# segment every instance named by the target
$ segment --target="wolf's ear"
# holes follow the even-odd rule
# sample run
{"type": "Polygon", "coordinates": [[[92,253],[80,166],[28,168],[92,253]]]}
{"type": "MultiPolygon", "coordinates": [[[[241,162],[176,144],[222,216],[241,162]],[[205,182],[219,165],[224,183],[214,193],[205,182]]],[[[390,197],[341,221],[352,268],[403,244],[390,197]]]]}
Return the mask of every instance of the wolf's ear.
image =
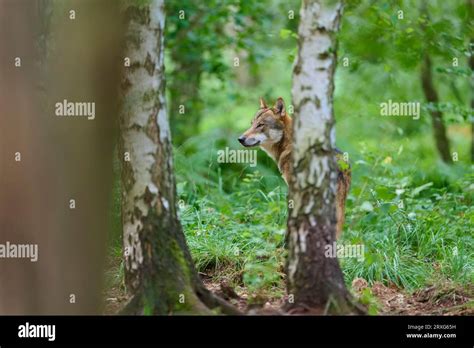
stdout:
{"type": "Polygon", "coordinates": [[[268,107],[263,98],[261,96],[259,101],[260,103],[260,107],[261,109],[268,108],[268,107]]]}
{"type": "Polygon", "coordinates": [[[278,114],[282,116],[286,115],[286,112],[283,98],[279,97],[276,102],[274,106],[274,108],[278,114]]]}

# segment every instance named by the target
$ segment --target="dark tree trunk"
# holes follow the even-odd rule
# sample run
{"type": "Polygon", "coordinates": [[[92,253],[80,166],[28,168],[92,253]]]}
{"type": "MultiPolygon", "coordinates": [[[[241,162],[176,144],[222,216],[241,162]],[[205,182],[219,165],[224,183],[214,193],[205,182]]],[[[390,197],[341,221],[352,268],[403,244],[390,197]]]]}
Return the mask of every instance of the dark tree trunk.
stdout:
{"type": "Polygon", "coordinates": [[[178,54],[172,54],[173,61],[176,65],[173,76],[172,82],[169,87],[170,93],[170,105],[169,109],[170,113],[172,132],[175,143],[179,145],[195,134],[201,119],[203,108],[203,103],[200,97],[200,86],[202,71],[202,62],[200,59],[190,60],[179,51],[178,54]]]}
{"type": "MultiPolygon", "coordinates": [[[[474,162],[474,118],[472,115],[471,118],[471,162],[474,162]]],[[[471,103],[470,101],[471,113],[473,109],[474,111],[474,83],[472,77],[471,78],[471,103]]],[[[471,70],[471,74],[474,74],[474,52],[471,52],[471,55],[469,59],[469,65],[471,70]]],[[[474,46],[474,40],[471,40],[471,46],[474,46]]]]}
{"type": "MultiPolygon", "coordinates": [[[[471,113],[474,108],[474,79],[471,74],[474,74],[474,38],[471,38],[470,43],[470,49],[469,66],[471,70],[470,87],[471,85],[471,100],[470,104],[471,108],[471,113]]],[[[471,162],[474,162],[474,116],[471,116],[471,162]]],[[[467,0],[468,12],[468,19],[472,20],[474,13],[474,0],[467,0]]]]}
{"type": "MultiPolygon", "coordinates": [[[[474,118],[472,115],[471,118],[471,161],[474,162],[474,118]]],[[[472,92],[470,107],[471,105],[471,113],[473,109],[474,111],[474,85],[472,77],[471,78],[471,94],[472,92]]],[[[474,52],[471,52],[471,55],[469,59],[469,65],[471,70],[471,74],[473,74],[474,72],[474,52]]],[[[474,46],[474,40],[471,40],[471,46],[474,46]]]]}
{"type": "MultiPolygon", "coordinates": [[[[432,120],[433,130],[435,143],[442,160],[447,163],[452,163],[452,158],[450,154],[450,146],[441,111],[434,110],[430,112],[432,120]]],[[[421,79],[423,92],[427,101],[435,104],[439,102],[439,97],[433,82],[432,71],[432,64],[428,53],[425,53],[421,70],[421,79]]]]}
{"type": "Polygon", "coordinates": [[[121,148],[123,195],[122,205],[126,284],[133,297],[123,312],[135,314],[209,314],[213,308],[218,307],[225,313],[238,313],[232,306],[213,296],[205,289],[196,272],[185,240],[181,225],[177,217],[176,204],[175,182],[173,170],[171,138],[166,109],[164,67],[163,34],[165,18],[163,0],[152,0],[145,5],[129,5],[125,10],[128,24],[126,50],[125,56],[130,58],[130,67],[125,67],[124,79],[122,84],[123,100],[121,119],[121,148]],[[126,160],[128,153],[130,160],[126,160]]]}
{"type": "MultiPolygon", "coordinates": [[[[450,144],[448,139],[445,125],[444,125],[442,112],[435,110],[429,112],[432,119],[433,133],[435,144],[442,160],[446,163],[452,163],[452,158],[450,152],[450,144]]],[[[432,62],[427,48],[425,48],[421,70],[421,78],[422,88],[426,101],[435,104],[439,103],[439,97],[436,88],[435,89],[432,73],[432,62]]],[[[426,0],[423,0],[421,4],[421,13],[425,15],[429,19],[428,5],[426,0]]],[[[422,30],[426,30],[425,25],[421,25],[422,30]]]]}
{"type": "Polygon", "coordinates": [[[288,285],[288,294],[294,301],[289,300],[286,307],[291,312],[316,313],[349,313],[354,311],[352,300],[345,286],[343,276],[337,258],[325,257],[326,246],[335,242],[336,220],[336,207],[337,165],[334,155],[335,141],[333,107],[333,82],[336,63],[336,43],[335,39],[342,13],[342,3],[323,0],[304,0],[301,8],[299,30],[299,51],[293,74],[292,98],[295,108],[293,156],[293,173],[289,184],[290,190],[289,198],[293,205],[288,218],[288,260],[287,265],[288,285]]]}

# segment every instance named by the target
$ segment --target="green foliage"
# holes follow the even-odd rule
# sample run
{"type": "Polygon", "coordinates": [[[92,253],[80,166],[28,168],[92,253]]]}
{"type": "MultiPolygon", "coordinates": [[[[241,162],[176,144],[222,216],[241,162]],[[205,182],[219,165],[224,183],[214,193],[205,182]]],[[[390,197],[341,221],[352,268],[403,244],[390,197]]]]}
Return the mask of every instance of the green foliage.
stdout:
{"type": "MultiPolygon", "coordinates": [[[[439,278],[448,279],[460,284],[468,284],[473,281],[474,241],[472,234],[474,227],[474,197],[473,176],[467,167],[460,165],[456,168],[431,166],[432,159],[419,160],[416,152],[404,150],[402,146],[381,148],[375,144],[360,144],[361,154],[352,160],[353,181],[347,205],[346,224],[342,244],[364,244],[366,256],[362,262],[356,258],[344,258],[340,260],[348,283],[358,276],[371,282],[378,281],[410,289],[424,286],[439,278]]],[[[240,179],[227,182],[222,177],[223,169],[212,166],[212,159],[198,151],[184,160],[181,150],[176,153],[178,172],[178,195],[185,203],[180,215],[197,266],[200,271],[213,274],[217,278],[231,279],[235,284],[245,286],[253,292],[270,291],[275,288],[284,289],[283,275],[284,255],[284,233],[286,226],[286,211],[285,187],[283,183],[270,181],[257,171],[244,175],[241,169],[234,169],[240,179]],[[193,181],[191,186],[187,174],[191,162],[193,167],[192,173],[193,181]]],[[[428,142],[429,137],[425,136],[416,141],[428,142]]],[[[204,144],[215,151],[208,142],[204,144]]]]}
{"type": "MultiPolygon", "coordinates": [[[[357,277],[410,289],[416,289],[440,280],[463,286],[473,282],[474,266],[474,178],[469,158],[471,109],[470,108],[472,71],[466,65],[472,50],[467,41],[473,37],[473,24],[467,15],[466,1],[428,1],[428,17],[421,10],[419,0],[371,1],[356,0],[347,2],[339,38],[338,64],[335,81],[336,136],[338,148],[348,153],[353,177],[348,200],[342,244],[364,244],[365,259],[345,258],[340,260],[347,284],[357,277]],[[379,104],[384,101],[423,101],[419,75],[421,56],[426,49],[433,58],[433,72],[441,102],[435,105],[423,103],[419,121],[408,118],[381,118],[379,104]],[[451,166],[439,162],[433,140],[429,110],[443,111],[452,148],[460,159],[451,166]],[[453,66],[453,57],[458,58],[459,67],[453,66]],[[403,20],[398,19],[398,10],[403,10],[403,20]],[[349,66],[344,66],[344,58],[349,58],[349,66]]],[[[236,138],[247,128],[258,107],[258,97],[263,96],[270,105],[280,95],[290,104],[292,61],[297,51],[297,19],[300,1],[191,1],[168,1],[166,37],[168,87],[191,83],[182,63],[198,65],[200,73],[199,84],[200,122],[186,121],[190,135],[183,141],[175,142],[174,156],[180,217],[194,260],[199,271],[247,288],[252,293],[273,296],[284,292],[285,233],[287,212],[286,186],[272,160],[259,149],[257,166],[217,162],[217,151],[225,148],[242,149],[236,138]],[[243,84],[235,78],[246,71],[232,67],[233,54],[239,50],[248,50],[249,58],[255,69],[248,70],[255,78],[251,84],[243,84]],[[183,9],[189,21],[179,21],[178,11],[183,9]],[[230,22],[235,26],[232,36],[224,31],[230,22]],[[294,10],[295,19],[288,19],[288,10],[294,10]]],[[[115,187],[112,217],[113,223],[114,257],[120,257],[120,190],[115,187]]],[[[368,290],[360,298],[374,314],[378,306],[368,290]]],[[[177,115],[170,111],[171,121],[177,115]]]]}
{"type": "Polygon", "coordinates": [[[237,285],[241,284],[254,291],[282,285],[284,252],[283,244],[286,218],[286,193],[283,185],[275,185],[275,182],[281,182],[281,178],[264,179],[259,172],[244,174],[245,168],[234,169],[234,175],[224,175],[225,171],[215,164],[211,154],[217,151],[210,142],[200,139],[197,143],[208,147],[210,154],[197,151],[190,153],[189,147],[193,146],[193,142],[188,142],[180,150],[174,151],[177,165],[178,195],[180,202],[180,218],[186,233],[187,240],[199,271],[212,274],[216,279],[225,278],[237,285]]]}
{"type": "Polygon", "coordinates": [[[364,158],[355,162],[353,170],[361,175],[361,180],[352,187],[348,205],[348,218],[344,241],[352,243],[365,245],[365,259],[362,263],[355,259],[344,259],[342,265],[347,278],[363,277],[371,282],[376,280],[406,288],[417,287],[441,275],[449,279],[464,284],[472,282],[474,273],[472,248],[474,244],[472,232],[474,226],[473,213],[474,189],[471,184],[473,177],[468,167],[448,168],[424,168],[424,164],[409,152],[382,151],[378,149],[377,153],[369,151],[363,152],[364,158]]]}
{"type": "Polygon", "coordinates": [[[282,1],[264,0],[266,1],[214,0],[204,2],[191,0],[182,1],[172,0],[166,2],[167,23],[166,28],[166,78],[168,83],[170,119],[175,143],[180,144],[193,134],[189,129],[189,121],[198,128],[206,104],[200,92],[204,79],[214,77],[221,81],[247,74],[246,69],[254,79],[259,79],[262,62],[270,56],[269,38],[275,37],[273,26],[286,18],[279,13],[279,7],[289,7],[288,3],[282,1]],[[178,113],[179,104],[185,106],[185,116],[178,113]],[[235,58],[239,58],[239,66],[235,67],[235,58]]]}
{"type": "MultiPolygon", "coordinates": [[[[467,1],[460,0],[450,1],[426,1],[427,7],[423,8],[423,1],[403,0],[397,2],[387,1],[374,2],[362,1],[348,2],[340,34],[339,57],[349,59],[350,63],[348,67],[339,65],[340,69],[359,75],[364,74],[366,78],[364,87],[385,85],[390,93],[387,97],[382,91],[371,94],[378,97],[377,101],[394,99],[393,88],[405,88],[406,92],[398,96],[400,100],[423,101],[420,79],[410,78],[411,84],[407,84],[405,79],[400,79],[404,71],[413,76],[417,77],[425,53],[433,58],[435,71],[434,78],[442,102],[438,105],[423,105],[424,112],[434,109],[444,111],[445,122],[463,124],[473,116],[468,105],[471,97],[469,84],[472,74],[467,64],[467,58],[473,53],[468,43],[474,35],[474,27],[467,8],[467,1]],[[379,69],[370,76],[365,75],[366,71],[373,71],[370,64],[379,69]]],[[[410,133],[422,131],[422,123],[406,122],[398,122],[404,131],[410,133]]]]}
{"type": "Polygon", "coordinates": [[[380,305],[377,299],[373,294],[370,288],[366,288],[362,290],[362,292],[358,298],[358,302],[366,306],[368,315],[376,315],[378,314],[380,305]]]}
{"type": "MultiPolygon", "coordinates": [[[[468,139],[461,133],[452,134],[453,147],[459,154],[460,161],[452,169],[437,161],[427,115],[430,107],[444,107],[443,111],[461,124],[464,120],[462,110],[468,110],[453,96],[450,88],[441,88],[442,94],[451,96],[444,105],[423,105],[421,121],[400,119],[380,120],[379,103],[383,100],[422,100],[422,96],[415,71],[419,55],[414,54],[411,46],[402,50],[399,41],[398,53],[392,57],[394,48],[380,38],[380,33],[374,26],[388,26],[393,37],[402,35],[394,18],[379,19],[380,11],[394,11],[394,6],[375,9],[368,16],[359,8],[350,10],[344,18],[341,48],[343,53],[351,48],[349,69],[339,66],[336,78],[336,110],[338,147],[349,153],[353,176],[346,217],[346,228],[341,243],[362,244],[367,248],[364,262],[349,258],[341,260],[348,284],[355,277],[364,277],[370,282],[379,281],[409,288],[421,287],[440,277],[465,285],[473,278],[472,236],[467,232],[472,230],[472,191],[464,193],[471,177],[465,177],[470,168],[465,163],[468,156],[468,139]],[[403,201],[403,209],[397,206],[403,201]]],[[[265,242],[260,236],[263,231],[281,231],[285,229],[284,197],[280,197],[279,210],[264,200],[243,200],[249,195],[261,196],[285,186],[281,180],[276,180],[275,165],[263,155],[258,158],[259,183],[264,186],[257,188],[243,180],[245,173],[255,173],[252,168],[234,164],[216,164],[215,152],[225,147],[238,148],[236,137],[246,128],[257,107],[257,96],[261,95],[271,100],[282,94],[288,102],[291,77],[288,55],[295,50],[295,30],[280,24],[270,36],[279,38],[273,43],[272,53],[265,61],[261,73],[264,78],[261,84],[243,89],[231,79],[225,81],[208,78],[204,80],[201,92],[207,103],[206,115],[196,136],[188,140],[176,153],[180,196],[187,202],[185,228],[195,260],[201,270],[210,269],[219,277],[228,277],[256,291],[271,290],[278,282],[283,289],[282,267],[284,263],[283,245],[265,242]],[[255,256],[260,249],[264,255],[272,250],[263,263],[255,256]]],[[[420,38],[414,38],[420,27],[411,22],[403,24],[403,32],[411,36],[406,43],[421,50],[420,38]]],[[[465,101],[467,83],[458,80],[465,101]]]]}

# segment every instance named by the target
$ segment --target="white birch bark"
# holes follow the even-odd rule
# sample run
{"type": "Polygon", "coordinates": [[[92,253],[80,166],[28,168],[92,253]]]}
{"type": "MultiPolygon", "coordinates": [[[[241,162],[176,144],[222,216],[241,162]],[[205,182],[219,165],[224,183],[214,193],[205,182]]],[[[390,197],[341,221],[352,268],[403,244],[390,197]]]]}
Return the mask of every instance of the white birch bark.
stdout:
{"type": "Polygon", "coordinates": [[[335,138],[333,107],[333,81],[336,62],[336,36],[342,12],[342,5],[339,1],[317,0],[303,0],[300,13],[299,36],[299,52],[294,66],[292,96],[295,109],[293,136],[293,173],[290,184],[290,199],[294,205],[289,214],[288,229],[288,244],[289,254],[287,266],[289,294],[294,296],[295,302],[294,307],[301,306],[305,308],[324,308],[331,297],[342,298],[346,296],[342,274],[336,259],[331,259],[324,256],[324,247],[335,239],[336,215],[335,201],[337,185],[337,164],[334,156],[335,138]]]}
{"type": "Polygon", "coordinates": [[[122,312],[129,314],[140,314],[146,311],[155,314],[169,314],[180,313],[185,314],[210,313],[209,308],[220,307],[223,312],[230,313],[238,312],[235,308],[219,298],[215,297],[204,287],[195,270],[176,211],[176,193],[172,159],[172,150],[170,130],[166,112],[163,37],[165,17],[163,0],[151,0],[144,4],[132,1],[125,10],[128,26],[126,37],[126,58],[130,59],[130,67],[127,67],[122,84],[123,100],[121,120],[121,144],[123,196],[122,201],[123,237],[125,257],[125,279],[128,289],[133,296],[122,312]],[[125,160],[128,154],[130,161],[125,160]]]}
{"type": "MultiPolygon", "coordinates": [[[[166,196],[161,193],[155,181],[158,149],[159,144],[164,144],[166,148],[170,148],[170,132],[168,124],[164,92],[164,69],[163,34],[165,19],[163,0],[154,0],[149,2],[146,10],[133,7],[127,9],[130,20],[127,35],[125,58],[130,60],[130,67],[126,67],[122,87],[124,93],[121,119],[122,159],[124,165],[123,178],[124,183],[122,211],[123,221],[123,238],[126,270],[129,277],[129,283],[133,288],[138,286],[138,270],[143,261],[144,247],[140,240],[140,234],[144,227],[143,218],[149,215],[150,210],[159,206],[166,210],[171,208],[166,196]]],[[[170,155],[162,169],[173,168],[170,155]]]]}

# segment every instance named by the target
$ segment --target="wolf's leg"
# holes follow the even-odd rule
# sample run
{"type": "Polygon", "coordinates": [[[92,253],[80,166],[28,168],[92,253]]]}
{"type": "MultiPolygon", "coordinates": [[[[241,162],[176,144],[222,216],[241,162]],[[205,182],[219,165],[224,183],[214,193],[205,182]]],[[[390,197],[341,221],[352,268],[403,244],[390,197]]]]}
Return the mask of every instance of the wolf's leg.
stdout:
{"type": "Polygon", "coordinates": [[[345,219],[345,204],[349,190],[351,181],[351,173],[350,168],[346,170],[340,170],[338,174],[337,190],[336,197],[336,214],[337,218],[336,233],[336,240],[341,236],[344,223],[345,219]]]}

